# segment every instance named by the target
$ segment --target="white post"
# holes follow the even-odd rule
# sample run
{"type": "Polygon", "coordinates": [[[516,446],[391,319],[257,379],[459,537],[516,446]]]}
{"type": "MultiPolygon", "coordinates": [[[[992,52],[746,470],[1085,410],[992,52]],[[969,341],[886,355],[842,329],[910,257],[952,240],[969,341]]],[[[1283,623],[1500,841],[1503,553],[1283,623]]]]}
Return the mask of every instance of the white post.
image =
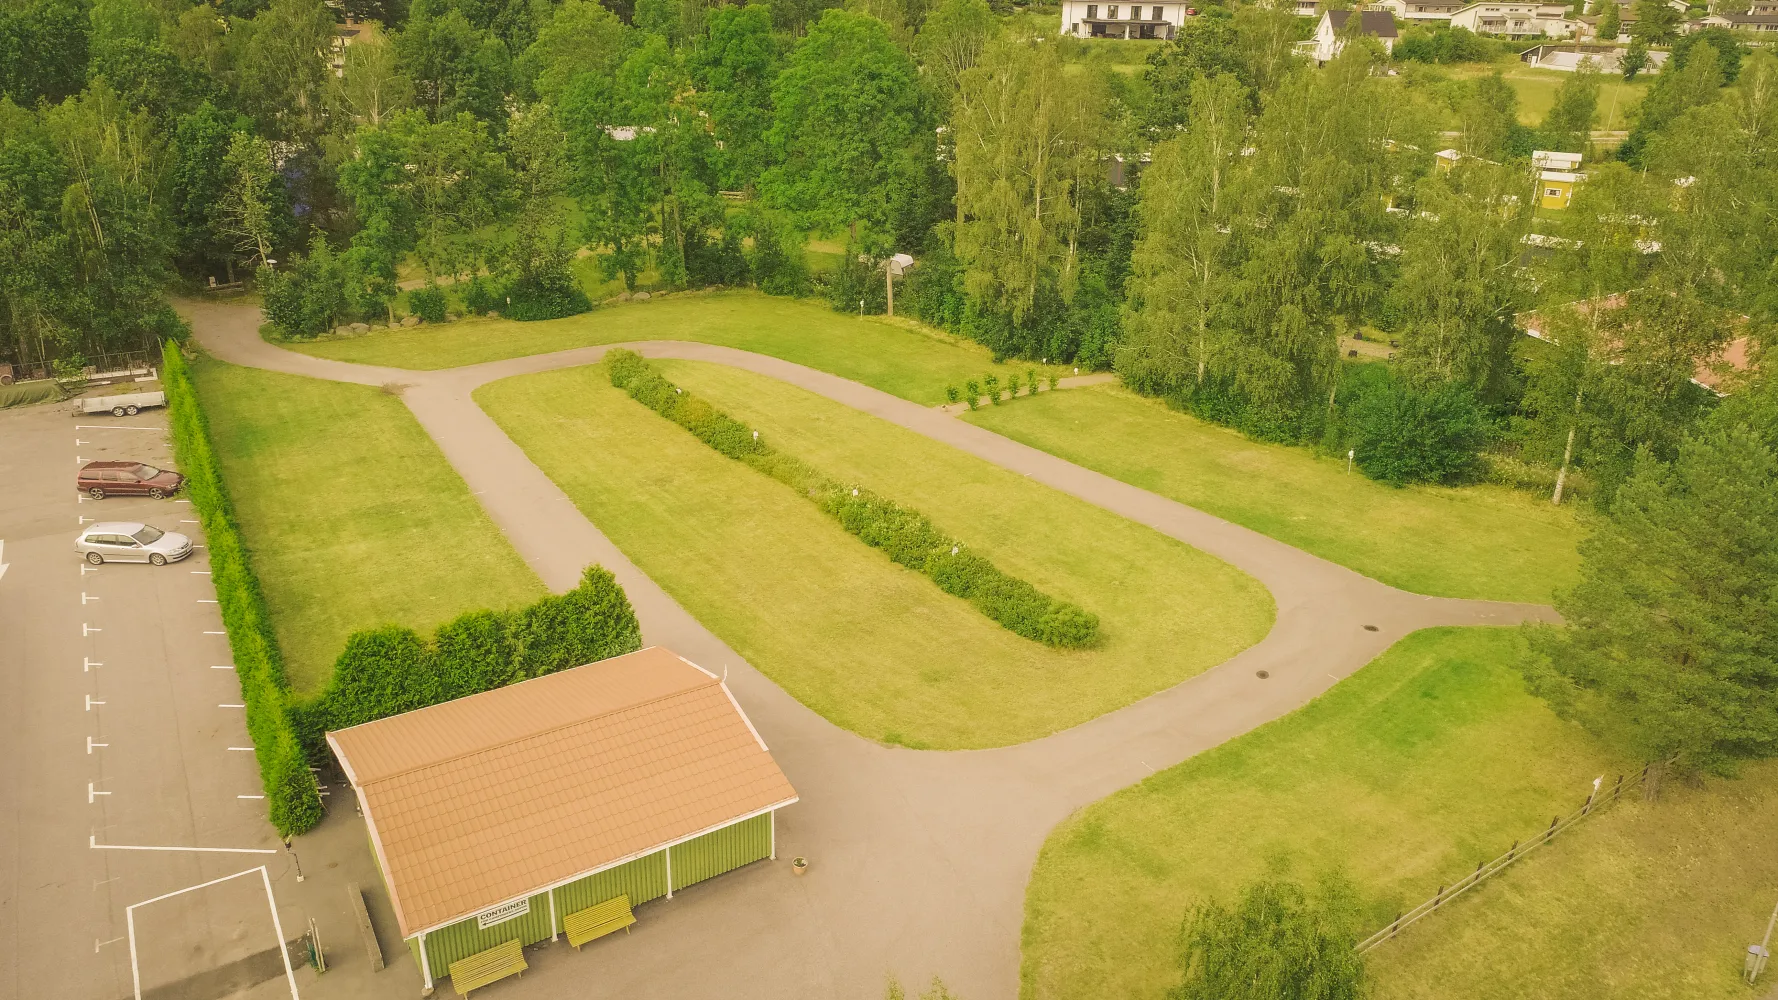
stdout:
{"type": "Polygon", "coordinates": [[[434,985],[426,949],[425,935],[423,932],[419,937],[419,948],[425,991],[429,996],[434,987],[434,985]]]}
{"type": "Polygon", "coordinates": [[[775,832],[775,809],[770,812],[770,828],[771,832],[770,847],[770,860],[776,861],[775,832]]]}
{"type": "Polygon", "coordinates": [[[671,900],[673,892],[673,885],[671,863],[670,846],[663,849],[665,859],[667,882],[667,894],[666,898],[671,900]]]}
{"type": "Polygon", "coordinates": [[[557,911],[555,895],[555,890],[553,887],[548,891],[550,910],[550,917],[552,929],[551,940],[553,944],[558,939],[557,924],[557,911]]]}

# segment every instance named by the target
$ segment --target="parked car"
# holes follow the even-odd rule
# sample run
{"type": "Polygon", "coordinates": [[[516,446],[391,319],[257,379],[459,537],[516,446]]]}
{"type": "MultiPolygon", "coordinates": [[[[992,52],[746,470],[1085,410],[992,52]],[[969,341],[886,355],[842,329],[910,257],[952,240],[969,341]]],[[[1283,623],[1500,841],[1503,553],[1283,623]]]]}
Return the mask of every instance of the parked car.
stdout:
{"type": "Polygon", "coordinates": [[[176,532],[164,532],[150,525],[137,522],[98,522],[85,528],[75,542],[75,551],[95,566],[107,562],[144,562],[159,565],[182,560],[191,554],[193,546],[189,537],[176,532]]]}
{"type": "Polygon", "coordinates": [[[164,391],[154,391],[106,396],[86,397],[74,400],[71,407],[75,415],[109,413],[119,417],[137,414],[139,410],[167,405],[164,391]]]}
{"type": "Polygon", "coordinates": [[[112,495],[145,495],[158,499],[174,494],[183,484],[184,477],[176,472],[133,461],[96,461],[84,465],[77,476],[77,488],[97,500],[112,495]]]}

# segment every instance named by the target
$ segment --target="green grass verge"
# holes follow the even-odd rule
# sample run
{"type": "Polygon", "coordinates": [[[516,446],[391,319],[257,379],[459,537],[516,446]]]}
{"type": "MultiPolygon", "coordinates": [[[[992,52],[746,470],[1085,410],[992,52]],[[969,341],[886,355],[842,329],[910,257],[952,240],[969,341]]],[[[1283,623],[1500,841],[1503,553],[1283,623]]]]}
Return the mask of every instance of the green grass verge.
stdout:
{"type": "Polygon", "coordinates": [[[1021,398],[1011,404],[977,409],[964,419],[1097,471],[1230,520],[1397,587],[1429,595],[1542,603],[1578,579],[1577,543],[1584,531],[1571,508],[1555,508],[1539,497],[1497,486],[1392,488],[1346,472],[1343,462],[1317,457],[1305,449],[1258,443],[1232,430],[1204,422],[1111,384],[1021,398]]]}
{"type": "Polygon", "coordinates": [[[1772,910],[1778,868],[1778,763],[1750,765],[1739,781],[1714,780],[1698,789],[1667,781],[1659,802],[1645,803],[1633,796],[1565,836],[1557,849],[1534,855],[1496,884],[1458,900],[1447,913],[1371,954],[1376,1000],[1516,1000],[1520,998],[1636,998],[1640,1000],[1746,1000],[1771,994],[1770,968],[1757,991],[1746,988],[1739,975],[1746,945],[1759,941],[1772,910]]]}
{"type": "MultiPolygon", "coordinates": [[[[1021,979],[1025,1000],[1095,996],[1156,997],[1178,979],[1174,946],[1183,915],[1194,902],[1211,896],[1228,901],[1272,864],[1286,864],[1303,880],[1336,868],[1354,881],[1372,924],[1381,924],[1526,836],[1580,805],[1594,777],[1628,769],[1599,752],[1596,742],[1527,694],[1513,664],[1522,639],[1515,630],[1449,628],[1415,632],[1321,698],[1295,713],[1175,766],[1077,813],[1054,830],[1040,853],[1027,893],[1021,979]]],[[[1492,950],[1471,956],[1507,983],[1519,949],[1544,946],[1528,929],[1521,939],[1489,942],[1492,950]]],[[[1520,891],[1540,876],[1517,870],[1473,892],[1477,898],[1520,891]]],[[[1555,861],[1575,855],[1571,844],[1560,843],[1547,856],[1555,861]]],[[[1438,996],[1468,996],[1455,988],[1438,996]]],[[[1558,865],[1543,878],[1561,877],[1558,865]]],[[[1437,921],[1458,921],[1455,911],[1437,921]]]]}
{"type": "Polygon", "coordinates": [[[794,696],[835,723],[872,739],[918,747],[973,748],[1019,743],[1090,719],[1197,674],[1261,638],[1271,625],[1273,604],[1258,583],[1223,563],[1150,530],[847,407],[763,377],[716,365],[667,361],[663,373],[759,431],[779,450],[915,508],[1013,575],[1100,615],[1103,640],[1095,650],[1057,651],[1014,635],[858,540],[785,486],[718,453],[609,385],[605,365],[502,380],[479,389],[475,398],[523,449],[627,555],[701,621],[794,696]]]}
{"type": "Polygon", "coordinates": [[[222,479],[203,411],[180,347],[169,340],[163,347],[162,378],[167,396],[175,456],[185,476],[185,491],[204,531],[213,584],[242,693],[247,730],[254,746],[271,823],[284,837],[305,832],[317,825],[323,814],[318,787],[287,711],[290,694],[269,612],[222,479]]]}
{"type": "Polygon", "coordinates": [[[1031,364],[994,365],[987,350],[910,321],[836,313],[824,303],[768,296],[750,291],[670,296],[660,300],[606,307],[566,319],[526,323],[480,320],[381,332],[351,339],[283,345],[311,355],[364,364],[433,370],[596,345],[655,339],[671,339],[724,345],[773,356],[846,377],[913,401],[929,404],[944,402],[944,387],[990,371],[1023,373],[1031,364]]]}
{"type": "MultiPolygon", "coordinates": [[[[1541,124],[1552,107],[1561,83],[1572,75],[1560,71],[1530,67],[1515,61],[1509,64],[1466,64],[1449,68],[1450,75],[1459,80],[1489,75],[1498,68],[1519,98],[1519,121],[1533,127],[1541,124]]],[[[1602,79],[1595,128],[1602,130],[1620,130],[1629,128],[1630,113],[1648,91],[1652,78],[1644,75],[1626,83],[1620,76],[1608,74],[1602,79]]]]}
{"type": "Polygon", "coordinates": [[[292,688],[306,697],[322,690],[349,633],[391,623],[426,631],[470,609],[515,607],[539,598],[546,589],[516,554],[400,400],[377,389],[239,367],[207,359],[194,365],[198,390],[211,419],[215,443],[243,533],[260,576],[292,688]]]}

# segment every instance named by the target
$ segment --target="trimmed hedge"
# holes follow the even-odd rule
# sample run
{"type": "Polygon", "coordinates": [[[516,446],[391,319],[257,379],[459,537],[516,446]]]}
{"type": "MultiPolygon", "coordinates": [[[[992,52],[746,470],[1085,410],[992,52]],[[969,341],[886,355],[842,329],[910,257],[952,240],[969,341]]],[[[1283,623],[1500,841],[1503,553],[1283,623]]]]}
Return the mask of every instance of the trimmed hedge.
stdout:
{"type": "Polygon", "coordinates": [[[923,515],[860,487],[849,487],[825,478],[804,462],[769,448],[752,430],[665,379],[643,357],[629,350],[617,349],[606,353],[612,384],[684,428],[716,450],[802,492],[852,534],[888,555],[894,562],[928,576],[945,592],[965,599],[992,620],[1020,636],[1061,648],[1089,647],[1098,639],[1098,617],[1076,605],[1047,596],[1030,583],[1008,575],[940,530],[923,515]]]}
{"type": "Polygon", "coordinates": [[[207,538],[212,577],[246,708],[246,722],[260,769],[271,822],[286,837],[311,830],[323,816],[319,792],[301,741],[286,710],[291,699],[269,615],[220,477],[205,420],[183,356],[175,343],[163,344],[162,382],[167,396],[175,455],[186,478],[186,490],[207,538]]]}
{"type": "Polygon", "coordinates": [[[576,590],[546,597],[511,614],[486,610],[470,611],[438,627],[429,642],[411,628],[392,625],[352,633],[336,662],[328,686],[317,698],[291,708],[291,715],[312,760],[326,760],[325,733],[477,693],[640,649],[640,627],[624,592],[607,570],[591,565],[576,590]]]}

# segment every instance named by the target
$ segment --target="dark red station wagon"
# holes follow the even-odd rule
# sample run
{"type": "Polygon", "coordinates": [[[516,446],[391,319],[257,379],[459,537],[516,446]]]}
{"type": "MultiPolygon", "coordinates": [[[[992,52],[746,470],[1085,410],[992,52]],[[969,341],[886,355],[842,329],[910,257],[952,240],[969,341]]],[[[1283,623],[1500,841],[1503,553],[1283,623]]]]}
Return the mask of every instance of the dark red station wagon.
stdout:
{"type": "Polygon", "coordinates": [[[183,476],[178,473],[131,461],[97,461],[86,464],[78,473],[77,488],[95,499],[116,495],[146,495],[158,499],[175,493],[183,483],[183,476]]]}

